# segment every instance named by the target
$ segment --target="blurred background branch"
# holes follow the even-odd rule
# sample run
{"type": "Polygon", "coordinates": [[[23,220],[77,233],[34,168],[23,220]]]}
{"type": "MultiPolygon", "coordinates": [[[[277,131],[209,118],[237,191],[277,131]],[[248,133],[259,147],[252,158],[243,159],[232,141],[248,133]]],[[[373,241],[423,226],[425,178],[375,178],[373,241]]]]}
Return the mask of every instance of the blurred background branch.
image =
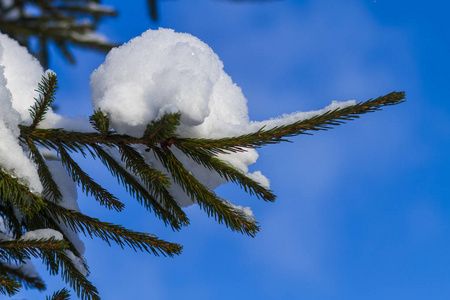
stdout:
{"type": "MultiPolygon", "coordinates": [[[[40,62],[46,70],[49,66],[49,45],[53,44],[66,61],[73,64],[77,61],[70,49],[70,45],[77,46],[107,53],[112,48],[118,45],[110,40],[105,36],[97,32],[100,22],[107,17],[115,17],[118,13],[114,7],[102,4],[100,0],[6,0],[0,2],[0,31],[14,39],[27,48],[40,62]]],[[[158,0],[148,0],[147,2],[150,19],[154,22],[159,21],[158,0]]],[[[271,0],[226,0],[232,2],[263,2],[271,0]]]]}

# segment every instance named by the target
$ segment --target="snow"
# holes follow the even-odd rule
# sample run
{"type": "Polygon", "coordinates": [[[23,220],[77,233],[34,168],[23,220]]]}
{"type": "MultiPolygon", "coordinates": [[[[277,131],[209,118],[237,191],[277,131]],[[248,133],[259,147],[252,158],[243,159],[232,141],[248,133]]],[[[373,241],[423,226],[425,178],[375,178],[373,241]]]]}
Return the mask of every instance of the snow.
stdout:
{"type": "Polygon", "coordinates": [[[93,12],[106,12],[113,13],[115,12],[115,8],[112,6],[100,4],[99,3],[89,2],[87,5],[88,8],[93,12]]]}
{"type": "Polygon", "coordinates": [[[271,188],[270,187],[270,180],[266,177],[259,171],[256,171],[252,173],[247,173],[246,175],[253,180],[258,183],[263,187],[267,189],[271,188]]]}
{"type": "Polygon", "coordinates": [[[255,131],[264,126],[273,127],[304,119],[326,111],[354,104],[354,101],[342,102],[333,101],[331,105],[320,111],[300,112],[261,122],[251,122],[248,116],[247,101],[240,89],[223,70],[223,63],[209,46],[192,35],[185,33],[177,33],[170,29],[161,28],[157,30],[149,30],[121,46],[110,51],[102,65],[92,73],[90,85],[94,109],[100,109],[109,116],[112,126],[118,133],[141,137],[147,124],[167,113],[180,112],[182,116],[178,134],[184,137],[218,138],[234,136],[255,131]]]}
{"type": "Polygon", "coordinates": [[[342,109],[346,107],[351,106],[356,104],[356,100],[342,101],[334,101],[329,105],[322,109],[313,111],[305,112],[300,111],[289,114],[284,114],[283,116],[276,118],[259,122],[251,122],[247,129],[247,133],[254,132],[264,127],[267,130],[279,126],[311,118],[317,115],[320,115],[324,113],[338,109],[342,109]]]}
{"type": "Polygon", "coordinates": [[[108,41],[107,37],[101,34],[92,32],[84,33],[80,34],[82,33],[73,32],[72,34],[71,32],[71,37],[75,40],[81,42],[87,42],[103,44],[107,44],[109,42],[108,41]]]}
{"type": "MultiPolygon", "coordinates": [[[[79,212],[80,212],[77,200],[78,198],[76,186],[75,182],[71,178],[67,172],[65,168],[59,160],[51,160],[47,159],[46,163],[50,172],[62,195],[62,200],[57,204],[65,208],[79,212]]],[[[85,252],[85,246],[83,242],[77,233],[73,231],[67,226],[61,222],[58,224],[65,235],[74,246],[81,255],[85,252]]]]}
{"type": "Polygon", "coordinates": [[[334,101],[331,105],[320,111],[300,112],[261,122],[250,122],[248,115],[247,101],[241,90],[224,71],[222,62],[209,46],[192,35],[185,33],[177,33],[170,29],[149,30],[121,46],[110,51],[102,65],[91,74],[92,101],[95,109],[100,109],[110,117],[112,126],[118,133],[141,137],[147,124],[167,113],[180,112],[182,116],[178,134],[184,137],[220,138],[234,136],[256,131],[265,126],[269,128],[304,119],[326,111],[355,104],[351,101],[342,103],[334,101]]]}
{"type": "Polygon", "coordinates": [[[62,195],[62,200],[57,204],[67,209],[74,210],[79,212],[80,210],[77,201],[77,194],[76,185],[69,175],[67,171],[59,160],[50,160],[46,159],[46,164],[48,168],[52,175],[53,179],[59,188],[62,195]]]}
{"type": "Polygon", "coordinates": [[[10,236],[3,232],[0,232],[0,241],[11,241],[14,239],[10,237],[10,236]]]}
{"type": "Polygon", "coordinates": [[[31,260],[25,260],[25,262],[21,264],[17,264],[12,262],[2,262],[2,264],[3,264],[14,269],[18,269],[26,275],[30,277],[39,278],[39,275],[36,269],[31,260]]]}
{"type": "MultiPolygon", "coordinates": [[[[32,121],[29,110],[31,106],[33,106],[38,95],[37,89],[43,75],[47,75],[48,72],[55,73],[50,70],[44,71],[37,59],[28,53],[27,49],[19,45],[18,42],[10,38],[6,35],[0,33],[0,44],[2,47],[2,53],[0,57],[0,66],[4,66],[4,76],[6,79],[6,87],[11,94],[12,100],[12,108],[19,113],[21,118],[21,124],[30,125],[32,121]]],[[[45,120],[41,122],[39,127],[44,128],[65,128],[71,130],[80,130],[84,132],[92,131],[92,127],[86,117],[80,117],[73,119],[63,116],[57,114],[50,108],[46,115],[45,120]]]]}
{"type": "Polygon", "coordinates": [[[89,273],[85,266],[85,260],[82,258],[75,256],[75,255],[72,251],[68,250],[64,250],[65,253],[67,257],[71,260],[75,267],[82,275],[87,276],[89,273]]]}
{"type": "MultiPolygon", "coordinates": [[[[241,91],[224,71],[222,62],[209,46],[190,34],[175,32],[169,29],[150,30],[120,47],[111,50],[104,62],[91,76],[91,90],[94,109],[100,109],[109,116],[112,127],[119,133],[138,137],[142,136],[147,124],[169,113],[181,112],[181,119],[178,134],[191,137],[218,137],[240,133],[243,124],[249,123],[246,100],[241,91]]],[[[210,189],[214,189],[226,181],[216,173],[199,165],[174,148],[175,155],[198,180],[210,189]]],[[[252,149],[249,153],[226,157],[228,161],[246,173],[248,164],[256,161],[257,153],[252,149]]],[[[177,184],[172,184],[169,190],[181,207],[190,205],[194,203],[177,184]]],[[[166,173],[168,173],[152,153],[148,154],[140,149],[149,164],[166,173]]]]}
{"type": "MultiPolygon", "coordinates": [[[[28,158],[26,153],[20,144],[18,138],[20,133],[18,124],[30,125],[32,121],[29,111],[30,107],[35,103],[35,98],[38,98],[37,88],[42,76],[46,74],[38,62],[25,48],[21,46],[14,40],[5,35],[0,33],[0,111],[2,112],[0,116],[0,141],[0,168],[6,171],[13,176],[21,179],[25,185],[29,187],[31,191],[38,194],[42,192],[42,187],[37,172],[35,164],[28,158]]],[[[86,117],[79,117],[75,119],[68,118],[54,113],[50,107],[45,120],[41,122],[40,127],[47,128],[65,128],[85,132],[93,131],[86,117]]]]}
{"type": "MultiPolygon", "coordinates": [[[[90,85],[94,109],[99,109],[109,116],[112,128],[118,133],[141,137],[149,123],[160,118],[165,114],[177,112],[181,113],[181,123],[177,130],[177,134],[183,137],[221,138],[235,136],[257,131],[263,127],[267,129],[305,119],[321,113],[354,104],[354,101],[336,102],[321,110],[309,112],[298,112],[262,122],[253,122],[249,120],[247,102],[241,90],[223,70],[223,63],[209,46],[192,35],[185,33],[178,33],[170,29],[161,28],[157,30],[149,30],[121,46],[110,51],[102,65],[92,73],[90,85]]],[[[256,162],[258,154],[253,148],[245,152],[217,156],[267,188],[271,185],[269,181],[259,170],[248,174],[248,166],[256,162]]],[[[212,171],[197,164],[172,146],[174,154],[197,179],[211,190],[226,182],[212,171]]],[[[193,203],[180,187],[174,183],[169,190],[181,206],[187,206],[193,203]]],[[[148,163],[162,171],[167,172],[154,156],[139,150],[147,159],[148,163]]]]}
{"type": "Polygon", "coordinates": [[[31,124],[32,120],[29,113],[29,108],[33,105],[38,94],[35,90],[36,90],[44,72],[37,59],[28,53],[27,49],[21,46],[14,40],[4,34],[0,34],[0,43],[3,49],[0,59],[0,65],[4,67],[4,74],[7,81],[6,86],[12,96],[12,107],[20,114],[22,121],[27,124],[31,124]]]}
{"type": "Polygon", "coordinates": [[[59,232],[53,229],[46,228],[48,229],[39,229],[27,232],[22,235],[19,240],[23,241],[32,240],[49,239],[53,238],[56,240],[63,240],[63,235],[59,232]]]}
{"type": "Polygon", "coordinates": [[[12,176],[21,178],[30,189],[32,192],[39,193],[42,191],[42,186],[39,179],[35,165],[29,159],[25,154],[22,148],[19,144],[18,138],[19,134],[14,134],[0,118],[0,167],[12,176]]]}
{"type": "Polygon", "coordinates": [[[6,171],[12,176],[21,178],[30,188],[34,192],[38,193],[42,191],[42,186],[39,180],[35,165],[29,160],[21,146],[20,147],[18,138],[20,134],[18,126],[21,121],[21,115],[13,108],[12,95],[7,86],[7,80],[5,76],[7,74],[6,69],[1,63],[5,56],[6,49],[2,41],[3,36],[0,36],[0,111],[2,112],[0,116],[0,168],[6,171]]]}
{"type": "Polygon", "coordinates": [[[223,202],[229,207],[238,212],[242,213],[247,220],[251,222],[255,222],[255,218],[251,209],[249,208],[251,207],[244,207],[240,205],[237,206],[233,204],[229,201],[224,199],[222,199],[222,203],[223,202]]]}
{"type": "Polygon", "coordinates": [[[198,136],[202,135],[202,129],[209,133],[214,130],[205,127],[212,126],[211,122],[204,122],[207,117],[213,115],[227,123],[238,125],[248,121],[246,101],[239,88],[232,83],[231,79],[223,70],[223,64],[210,47],[192,35],[184,33],[176,33],[168,28],[167,29],[150,30],[120,47],[111,50],[104,62],[91,76],[91,83],[92,101],[95,109],[100,109],[110,116],[112,126],[119,133],[140,137],[143,133],[147,124],[151,121],[157,119],[166,113],[175,112],[181,112],[181,130],[198,131],[198,136]]]}

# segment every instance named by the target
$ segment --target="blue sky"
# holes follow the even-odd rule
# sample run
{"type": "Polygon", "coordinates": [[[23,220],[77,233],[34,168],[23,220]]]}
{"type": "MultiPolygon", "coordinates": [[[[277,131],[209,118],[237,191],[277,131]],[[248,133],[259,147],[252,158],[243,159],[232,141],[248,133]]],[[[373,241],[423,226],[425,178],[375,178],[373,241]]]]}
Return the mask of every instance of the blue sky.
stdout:
{"type": "MultiPolygon", "coordinates": [[[[85,213],[141,231],[145,231],[184,245],[184,254],[173,259],[159,257],[108,246],[101,241],[85,239],[87,251],[85,255],[91,268],[91,279],[104,299],[422,299],[448,299],[450,295],[450,207],[449,200],[450,106],[448,85],[450,64],[450,23],[447,17],[450,5],[444,1],[348,0],[280,1],[251,3],[205,0],[186,1],[160,1],[160,22],[154,24],[148,20],[144,1],[137,1],[126,7],[122,1],[103,1],[118,8],[121,16],[104,22],[100,30],[118,42],[125,42],[150,28],[166,27],[195,35],[211,46],[225,64],[225,70],[242,89],[248,100],[250,118],[260,120],[299,110],[321,109],[333,100],[366,100],[394,91],[406,91],[407,102],[360,118],[330,131],[292,138],[293,142],[263,148],[253,170],[261,170],[271,181],[271,187],[278,196],[276,203],[264,203],[229,184],[218,189],[221,195],[237,204],[251,206],[262,228],[255,239],[239,235],[218,224],[195,206],[187,209],[192,224],[179,232],[173,232],[127,196],[105,172],[101,164],[79,162],[128,205],[122,214],[107,212],[80,192],[80,206],[85,213]]],[[[91,114],[89,75],[104,59],[103,55],[76,50],[80,61],[76,67],[68,66],[54,55],[51,63],[60,80],[58,99],[61,113],[73,116],[91,114]]],[[[48,282],[48,294],[64,286],[59,277],[50,277],[42,267],[40,272],[48,282]]],[[[12,299],[44,299],[44,294],[24,291],[12,299]]]]}

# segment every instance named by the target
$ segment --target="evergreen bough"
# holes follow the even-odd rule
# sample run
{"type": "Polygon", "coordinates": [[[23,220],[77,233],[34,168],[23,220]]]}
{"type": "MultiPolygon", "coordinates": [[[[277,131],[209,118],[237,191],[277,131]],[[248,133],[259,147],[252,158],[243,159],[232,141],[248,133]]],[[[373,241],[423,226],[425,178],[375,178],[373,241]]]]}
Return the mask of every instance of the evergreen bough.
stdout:
{"type": "MultiPolygon", "coordinates": [[[[327,130],[359,117],[360,115],[403,102],[405,98],[404,92],[395,92],[363,102],[323,113],[304,120],[269,129],[262,128],[256,132],[235,137],[216,139],[201,139],[181,138],[175,134],[181,114],[169,114],[149,124],[143,136],[139,138],[117,134],[109,125],[108,117],[100,111],[95,111],[89,120],[97,132],[86,133],[56,129],[38,128],[39,123],[45,118],[45,114],[55,98],[57,79],[53,72],[43,77],[38,89],[39,96],[30,111],[33,121],[30,126],[20,125],[20,139],[37,165],[39,177],[44,188],[43,195],[36,195],[18,179],[0,169],[0,215],[9,230],[12,239],[0,240],[0,293],[10,296],[19,291],[22,286],[43,290],[45,286],[41,278],[28,275],[20,266],[33,257],[42,259],[51,274],[61,274],[64,281],[70,285],[82,300],[100,299],[97,289],[87,278],[87,274],[81,273],[74,264],[70,254],[83,259],[67,236],[62,240],[20,240],[24,232],[48,228],[64,233],[62,226],[87,236],[100,238],[109,244],[113,243],[139,251],[171,257],[181,254],[182,246],[162,240],[151,234],[133,231],[58,205],[62,198],[61,193],[50,172],[41,149],[46,148],[57,152],[68,173],[87,195],[91,195],[106,208],[122,211],[124,204],[87,174],[71,156],[76,152],[99,160],[136,200],[174,230],[178,230],[189,224],[189,219],[168,191],[170,184],[169,175],[206,213],[233,230],[253,237],[259,230],[258,223],[232,207],[223,199],[199,182],[174,155],[173,150],[178,149],[197,163],[216,172],[222,177],[237,184],[247,192],[265,201],[275,201],[275,194],[227,163],[217,158],[216,154],[228,154],[287,141],[289,137],[321,130],[327,130]],[[144,145],[147,152],[153,152],[166,170],[166,174],[151,167],[136,146],[144,145]],[[120,153],[119,159],[110,155],[111,148],[120,153]]],[[[69,299],[68,290],[62,289],[46,299],[69,299]]]]}
{"type": "Polygon", "coordinates": [[[99,23],[103,18],[117,15],[115,9],[109,6],[101,5],[99,0],[12,0],[10,1],[0,1],[0,31],[8,35],[25,47],[38,58],[44,68],[48,68],[49,60],[49,45],[52,43],[68,62],[75,63],[75,58],[69,49],[69,45],[74,45],[107,52],[116,45],[95,32],[99,23]]]}
{"type": "MultiPolygon", "coordinates": [[[[212,217],[232,230],[254,237],[259,229],[258,223],[244,214],[205,186],[187,170],[174,153],[175,148],[200,165],[217,173],[223,178],[238,185],[247,192],[262,200],[273,202],[276,197],[272,192],[226,162],[219,159],[217,154],[224,155],[287,141],[289,137],[329,129],[357,118],[361,115],[403,102],[405,98],[404,92],[395,92],[373,99],[327,112],[296,122],[239,136],[218,139],[182,138],[176,135],[181,114],[168,114],[149,124],[141,138],[117,134],[110,126],[109,117],[100,110],[94,112],[90,118],[91,123],[96,132],[86,133],[56,129],[43,129],[38,126],[45,118],[46,113],[55,100],[58,79],[54,73],[48,73],[37,87],[39,96],[29,111],[33,122],[28,126],[20,125],[20,141],[38,168],[38,174],[43,187],[43,194],[35,194],[19,179],[0,168],[0,218],[8,232],[0,232],[0,293],[9,296],[16,294],[23,287],[45,291],[45,284],[41,278],[27,271],[26,264],[30,258],[40,258],[52,274],[60,274],[82,300],[100,299],[97,289],[88,279],[88,267],[70,238],[64,234],[67,230],[102,239],[109,245],[115,243],[122,247],[170,257],[181,254],[182,246],[162,240],[151,234],[129,230],[120,225],[112,224],[64,207],[61,203],[63,195],[48,166],[49,159],[42,149],[55,151],[71,178],[80,186],[82,191],[91,196],[107,209],[122,211],[125,204],[89,176],[72,157],[76,152],[101,162],[133,198],[174,230],[179,230],[190,223],[188,217],[169,192],[171,177],[198,206],[212,217]],[[63,234],[63,239],[21,239],[25,233],[40,229],[53,229],[63,234]],[[162,172],[149,165],[141,151],[143,146],[147,152],[152,152],[166,171],[162,172]],[[82,261],[83,273],[74,262],[74,257],[82,261]]],[[[69,62],[75,62],[75,58],[69,50],[69,44],[105,51],[116,45],[95,35],[100,19],[118,14],[113,8],[101,5],[99,0],[11,0],[10,2],[0,1],[0,31],[9,35],[36,55],[44,67],[48,67],[49,43],[53,43],[69,62]]],[[[49,295],[46,300],[62,300],[71,298],[66,288],[49,295]]],[[[158,20],[157,0],[148,0],[149,13],[152,20],[158,20]]]]}
{"type": "MultiPolygon", "coordinates": [[[[76,59],[69,46],[76,46],[98,51],[107,52],[117,45],[96,32],[100,22],[105,18],[117,16],[117,12],[113,7],[101,4],[101,0],[11,0],[9,1],[0,1],[0,32],[6,34],[17,41],[39,59],[42,66],[47,69],[49,65],[49,59],[50,45],[53,45],[68,62],[75,63],[76,59]]],[[[159,21],[158,0],[147,0],[148,13],[151,21],[159,21]]],[[[242,2],[254,0],[238,0],[242,2]]]]}

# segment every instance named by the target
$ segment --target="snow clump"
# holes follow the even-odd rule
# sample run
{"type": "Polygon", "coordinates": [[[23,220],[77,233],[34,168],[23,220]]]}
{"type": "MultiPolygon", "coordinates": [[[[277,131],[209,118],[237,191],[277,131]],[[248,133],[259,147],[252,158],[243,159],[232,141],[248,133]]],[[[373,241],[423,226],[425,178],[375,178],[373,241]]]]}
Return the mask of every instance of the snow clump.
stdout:
{"type": "MultiPolygon", "coordinates": [[[[181,123],[177,130],[177,134],[182,137],[199,138],[219,138],[236,136],[257,131],[263,127],[267,129],[308,118],[322,112],[354,104],[354,100],[342,103],[335,102],[323,110],[308,113],[300,112],[261,122],[250,122],[248,114],[247,101],[240,89],[223,70],[223,63],[208,45],[190,34],[173,32],[173,30],[160,28],[159,30],[149,30],[121,46],[110,51],[102,65],[92,73],[90,83],[93,106],[109,116],[111,125],[116,132],[136,137],[142,137],[147,125],[152,121],[157,120],[165,114],[179,112],[181,116],[181,123]]],[[[217,156],[265,187],[269,188],[269,180],[260,172],[248,173],[248,166],[256,162],[258,154],[253,148],[245,152],[217,156]]],[[[218,174],[199,165],[176,149],[171,149],[177,157],[198,180],[210,189],[214,189],[225,182],[218,174]]],[[[181,206],[185,206],[193,203],[180,187],[173,183],[170,191],[181,206]]],[[[141,151],[146,157],[149,164],[161,170],[166,171],[152,154],[141,151]]]]}
{"type": "MultiPolygon", "coordinates": [[[[29,110],[31,106],[33,106],[38,95],[37,88],[42,76],[46,74],[36,58],[29,54],[26,48],[19,45],[18,42],[8,37],[7,35],[0,33],[0,141],[0,168],[4,170],[13,176],[21,179],[23,183],[29,187],[31,191],[38,194],[42,192],[43,188],[38,176],[35,164],[29,159],[27,154],[20,144],[18,139],[20,134],[19,125],[30,125],[32,121],[29,110]]],[[[69,130],[75,130],[83,132],[94,131],[86,118],[71,119],[54,113],[50,107],[46,117],[39,125],[39,127],[46,128],[65,128],[69,130]]]]}
{"type": "Polygon", "coordinates": [[[146,125],[168,113],[181,113],[181,123],[177,133],[184,137],[218,138],[234,136],[256,131],[264,127],[271,128],[304,119],[326,111],[354,104],[354,101],[334,102],[323,110],[307,112],[298,112],[262,122],[250,122],[248,114],[247,101],[240,89],[223,70],[223,63],[210,47],[196,37],[186,33],[177,33],[170,29],[161,28],[157,30],[149,30],[121,46],[111,50],[102,65],[92,73],[90,85],[93,105],[95,109],[100,109],[109,116],[112,126],[117,133],[140,137],[144,134],[146,125]]]}
{"type": "MultiPolygon", "coordinates": [[[[35,165],[29,159],[19,143],[19,139],[20,131],[18,126],[22,123],[23,117],[16,107],[21,105],[22,99],[27,96],[28,86],[26,81],[33,79],[33,62],[28,69],[29,72],[24,72],[19,75],[13,72],[21,67],[25,68],[32,60],[30,54],[15,41],[0,33],[0,141],[0,168],[15,177],[19,177],[33,192],[40,193],[43,189],[39,179],[35,165]],[[19,88],[22,83],[24,84],[23,91],[19,88]],[[17,80],[22,82],[17,84],[17,80]]],[[[37,86],[37,81],[31,88],[32,92],[37,86]]]]}
{"type": "Polygon", "coordinates": [[[29,231],[23,234],[20,239],[22,241],[32,240],[49,239],[53,238],[56,240],[63,240],[63,235],[59,232],[55,230],[47,228],[48,229],[38,229],[33,231],[29,231]]]}
{"type": "MultiPolygon", "coordinates": [[[[148,30],[148,31],[121,46],[110,51],[104,62],[91,76],[91,92],[94,109],[100,109],[109,116],[112,127],[117,133],[141,137],[149,123],[169,113],[181,113],[181,123],[176,134],[186,137],[216,138],[243,134],[249,123],[247,101],[239,88],[223,70],[223,63],[209,46],[197,38],[187,33],[177,33],[170,29],[148,30]]],[[[176,149],[172,149],[177,157],[196,178],[211,190],[226,182],[218,174],[199,165],[176,149]]],[[[254,149],[247,152],[220,157],[245,173],[249,172],[247,166],[256,161],[258,154],[254,149]]],[[[194,202],[174,182],[169,190],[181,206],[190,206],[194,202]]],[[[146,157],[149,164],[156,167],[162,171],[167,172],[153,154],[140,151],[146,157]]],[[[262,181],[264,186],[268,186],[268,181],[261,173],[256,173],[253,178],[262,181]]]]}
{"type": "Polygon", "coordinates": [[[165,114],[181,112],[181,125],[178,132],[186,136],[206,136],[235,134],[229,127],[241,128],[243,124],[248,123],[246,100],[241,91],[224,71],[222,62],[209,46],[197,38],[187,33],[177,33],[170,29],[149,30],[121,46],[110,51],[105,61],[91,76],[92,101],[95,109],[100,109],[109,115],[112,125],[118,133],[141,137],[148,123],[159,118],[165,114]]]}

